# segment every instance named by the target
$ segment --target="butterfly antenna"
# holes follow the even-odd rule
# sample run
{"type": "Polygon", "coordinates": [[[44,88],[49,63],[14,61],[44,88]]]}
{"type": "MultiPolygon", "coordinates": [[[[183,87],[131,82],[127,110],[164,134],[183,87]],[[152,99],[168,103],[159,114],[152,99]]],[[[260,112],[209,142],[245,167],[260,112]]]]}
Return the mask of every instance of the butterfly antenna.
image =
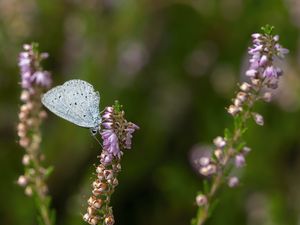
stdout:
{"type": "Polygon", "coordinates": [[[98,142],[101,147],[103,147],[101,142],[100,141],[96,136],[97,135],[93,135],[94,139],[98,142]]]}

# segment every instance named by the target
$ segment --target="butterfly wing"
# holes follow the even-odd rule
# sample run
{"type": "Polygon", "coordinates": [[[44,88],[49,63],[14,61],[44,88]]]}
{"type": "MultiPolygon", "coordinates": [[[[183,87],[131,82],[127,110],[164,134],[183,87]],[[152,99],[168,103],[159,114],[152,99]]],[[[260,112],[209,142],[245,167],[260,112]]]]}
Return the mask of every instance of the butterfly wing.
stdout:
{"type": "Polygon", "coordinates": [[[95,91],[92,85],[84,81],[80,80],[71,80],[66,82],[62,85],[53,88],[43,95],[42,99],[42,103],[51,111],[55,114],[79,126],[90,128],[98,127],[100,121],[99,114],[99,107],[100,97],[99,93],[95,91]]]}

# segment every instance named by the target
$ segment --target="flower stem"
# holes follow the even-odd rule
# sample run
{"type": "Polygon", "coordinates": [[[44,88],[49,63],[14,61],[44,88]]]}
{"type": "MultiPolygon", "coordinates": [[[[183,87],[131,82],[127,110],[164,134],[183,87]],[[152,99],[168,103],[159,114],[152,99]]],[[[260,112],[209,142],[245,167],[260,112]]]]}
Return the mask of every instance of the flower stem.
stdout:
{"type": "MultiPolygon", "coordinates": [[[[222,161],[221,165],[217,173],[212,178],[211,187],[208,193],[206,193],[207,197],[207,205],[198,208],[198,211],[195,224],[202,225],[206,222],[210,215],[213,209],[214,205],[216,201],[215,196],[220,188],[224,181],[224,173],[228,168],[228,164],[231,159],[235,156],[234,148],[238,146],[241,141],[242,137],[246,130],[245,131],[246,124],[249,118],[251,118],[251,111],[253,107],[255,102],[258,98],[260,92],[263,86],[263,81],[257,87],[253,93],[252,98],[248,99],[248,106],[245,110],[240,113],[239,117],[234,117],[235,121],[233,131],[232,129],[232,134],[231,138],[226,140],[227,142],[226,148],[224,150],[225,154],[222,161]]],[[[230,172],[231,168],[226,172],[230,172]]]]}

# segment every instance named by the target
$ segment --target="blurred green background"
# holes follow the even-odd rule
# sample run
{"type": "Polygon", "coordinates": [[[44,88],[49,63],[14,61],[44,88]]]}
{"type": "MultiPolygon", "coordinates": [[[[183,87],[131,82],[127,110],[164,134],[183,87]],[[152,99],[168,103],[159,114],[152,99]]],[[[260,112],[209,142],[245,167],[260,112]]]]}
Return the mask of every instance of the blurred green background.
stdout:
{"type": "MultiPolygon", "coordinates": [[[[251,121],[246,139],[253,150],[247,158],[247,166],[236,173],[242,177],[242,185],[235,189],[224,188],[221,192],[221,202],[207,225],[295,225],[300,223],[300,79],[299,75],[300,45],[300,0],[140,0],[50,0],[0,0],[0,169],[1,173],[0,198],[0,225],[37,225],[33,200],[25,196],[22,189],[15,183],[19,175],[23,173],[21,162],[23,151],[17,144],[16,128],[20,103],[20,81],[17,59],[23,43],[38,42],[42,51],[49,52],[50,56],[43,66],[52,72],[55,86],[75,77],[91,82],[101,94],[101,108],[112,104],[116,98],[124,105],[127,118],[142,128],[134,136],[133,149],[125,152],[122,162],[123,169],[120,175],[120,183],[113,197],[114,212],[117,225],[178,225],[189,224],[196,211],[195,196],[201,186],[203,178],[192,167],[191,156],[211,144],[211,140],[222,133],[226,126],[230,126],[232,119],[225,111],[247,66],[247,49],[251,40],[250,35],[267,23],[275,26],[283,46],[290,49],[290,53],[283,66],[285,73],[273,102],[269,104],[260,103],[256,110],[265,116],[265,126],[259,127],[251,121]]],[[[45,153],[47,165],[55,165],[55,170],[49,181],[50,192],[53,196],[53,205],[57,210],[57,225],[85,224],[80,217],[86,210],[86,200],[89,195],[94,167],[101,148],[86,129],[80,128],[49,113],[49,117],[43,125],[43,135],[42,148],[45,153]]]]}

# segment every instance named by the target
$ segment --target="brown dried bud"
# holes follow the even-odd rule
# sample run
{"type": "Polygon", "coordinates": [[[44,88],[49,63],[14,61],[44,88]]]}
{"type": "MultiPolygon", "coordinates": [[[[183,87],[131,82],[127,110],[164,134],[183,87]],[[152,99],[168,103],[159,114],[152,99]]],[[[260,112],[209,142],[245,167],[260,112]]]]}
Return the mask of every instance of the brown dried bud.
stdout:
{"type": "Polygon", "coordinates": [[[245,102],[247,99],[248,95],[244,92],[238,92],[237,96],[235,97],[238,99],[242,102],[245,102]]]}
{"type": "Polygon", "coordinates": [[[30,156],[26,154],[25,154],[22,159],[22,164],[25,165],[29,165],[30,161],[30,156]]]}
{"type": "Polygon", "coordinates": [[[251,81],[253,85],[257,86],[261,83],[260,79],[258,79],[252,78],[251,81]]]}
{"type": "Polygon", "coordinates": [[[112,186],[117,186],[118,184],[118,179],[116,178],[114,178],[112,184],[114,185],[112,186]]]}
{"type": "Polygon", "coordinates": [[[216,173],[217,169],[216,165],[212,164],[209,164],[208,166],[200,168],[200,171],[199,171],[202,175],[207,176],[211,175],[215,173],[216,173]]]}
{"type": "Polygon", "coordinates": [[[105,218],[104,223],[105,221],[105,225],[113,225],[115,221],[114,220],[113,216],[111,215],[109,215],[109,216],[105,218]]]}
{"type": "Polygon", "coordinates": [[[25,191],[24,191],[27,196],[32,196],[33,192],[31,187],[29,186],[28,185],[25,189],[25,191]]]}
{"type": "Polygon", "coordinates": [[[100,173],[104,173],[103,172],[105,169],[105,167],[101,164],[97,166],[96,171],[98,174],[100,173]]]}
{"type": "Polygon", "coordinates": [[[19,141],[19,145],[24,148],[27,148],[28,147],[30,142],[29,138],[25,138],[27,137],[20,139],[19,141]]]}
{"type": "Polygon", "coordinates": [[[108,179],[106,180],[111,179],[113,178],[113,171],[111,170],[104,170],[104,174],[103,172],[105,179],[108,179]]]}
{"type": "Polygon", "coordinates": [[[218,160],[221,160],[223,156],[223,151],[220,149],[216,149],[214,152],[214,154],[218,160]]]}
{"type": "Polygon", "coordinates": [[[20,138],[24,138],[26,135],[26,131],[18,130],[18,132],[17,133],[20,138]]]}
{"type": "Polygon", "coordinates": [[[234,105],[230,105],[228,109],[227,108],[227,112],[233,116],[234,116],[241,111],[242,111],[242,108],[240,107],[238,107],[234,105]]]}
{"type": "Polygon", "coordinates": [[[233,102],[236,107],[241,107],[243,103],[240,99],[236,98],[236,100],[235,98],[233,102]]]}
{"type": "Polygon", "coordinates": [[[30,97],[30,95],[28,91],[24,90],[23,90],[21,94],[21,95],[20,99],[24,102],[28,101],[30,97]]]}
{"type": "Polygon", "coordinates": [[[26,104],[27,110],[31,111],[34,107],[33,103],[31,102],[27,102],[26,104]]]}
{"type": "Polygon", "coordinates": [[[99,221],[99,217],[95,216],[94,216],[90,218],[88,222],[89,224],[93,225],[97,225],[99,221]]]}
{"type": "Polygon", "coordinates": [[[99,180],[95,180],[92,184],[93,189],[94,188],[98,188],[97,189],[101,187],[101,182],[99,180]]]}
{"type": "Polygon", "coordinates": [[[90,206],[96,209],[102,208],[101,207],[103,203],[103,200],[99,198],[94,197],[96,196],[91,196],[88,200],[89,207],[90,206]]]}
{"type": "Polygon", "coordinates": [[[17,129],[18,131],[25,132],[26,130],[26,125],[22,122],[18,124],[17,129]]]}
{"type": "Polygon", "coordinates": [[[240,89],[245,92],[247,92],[251,89],[251,85],[249,83],[245,82],[240,86],[240,89]]]}
{"type": "Polygon", "coordinates": [[[95,208],[89,206],[87,209],[87,212],[89,215],[93,215],[95,211],[95,208]]]}
{"type": "Polygon", "coordinates": [[[21,106],[20,111],[21,112],[28,113],[29,112],[27,104],[25,104],[21,106]]]}
{"type": "Polygon", "coordinates": [[[27,112],[21,111],[18,116],[20,121],[24,121],[26,118],[28,114],[27,112]]]}
{"type": "Polygon", "coordinates": [[[43,110],[39,112],[39,117],[40,119],[44,119],[47,118],[47,112],[43,110]]]}
{"type": "Polygon", "coordinates": [[[98,189],[93,189],[92,192],[94,196],[98,196],[102,194],[103,192],[98,189]]]}

